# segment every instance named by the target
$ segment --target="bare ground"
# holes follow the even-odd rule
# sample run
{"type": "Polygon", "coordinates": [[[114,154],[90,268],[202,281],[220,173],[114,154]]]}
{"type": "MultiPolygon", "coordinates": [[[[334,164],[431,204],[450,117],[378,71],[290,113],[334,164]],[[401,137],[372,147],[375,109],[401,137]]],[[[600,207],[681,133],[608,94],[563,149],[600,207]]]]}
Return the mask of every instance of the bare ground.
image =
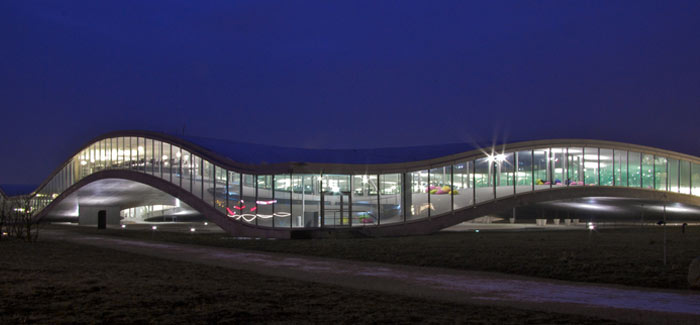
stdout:
{"type": "Polygon", "coordinates": [[[303,281],[226,268],[163,259],[98,247],[58,241],[44,241],[32,244],[5,240],[0,243],[0,324],[40,323],[176,323],[395,323],[441,323],[512,324],[535,323],[560,324],[600,324],[609,322],[597,318],[503,307],[453,303],[303,281]]]}

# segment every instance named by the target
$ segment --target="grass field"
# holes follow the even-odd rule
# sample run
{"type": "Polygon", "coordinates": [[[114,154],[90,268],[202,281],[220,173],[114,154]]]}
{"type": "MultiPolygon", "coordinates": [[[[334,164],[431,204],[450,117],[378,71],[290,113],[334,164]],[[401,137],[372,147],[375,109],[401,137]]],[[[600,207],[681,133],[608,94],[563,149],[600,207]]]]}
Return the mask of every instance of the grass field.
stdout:
{"type": "Polygon", "coordinates": [[[428,236],[380,238],[302,240],[241,240],[221,234],[193,234],[110,229],[99,231],[95,229],[63,226],[61,229],[117,236],[265,251],[401,264],[499,272],[565,280],[680,289],[687,288],[687,272],[691,259],[700,256],[700,227],[689,227],[684,235],[679,227],[667,227],[667,265],[663,266],[663,227],[653,227],[626,229],[605,229],[592,232],[579,230],[565,231],[549,231],[440,233],[428,236]]]}
{"type": "Polygon", "coordinates": [[[286,323],[312,322],[317,323],[510,323],[514,324],[533,323],[567,324],[574,323],[592,324],[611,323],[599,319],[498,307],[488,307],[438,302],[286,279],[215,267],[165,260],[106,249],[61,242],[48,242],[27,243],[4,239],[0,244],[0,324],[40,323],[176,323],[180,324],[203,323],[286,323]]]}

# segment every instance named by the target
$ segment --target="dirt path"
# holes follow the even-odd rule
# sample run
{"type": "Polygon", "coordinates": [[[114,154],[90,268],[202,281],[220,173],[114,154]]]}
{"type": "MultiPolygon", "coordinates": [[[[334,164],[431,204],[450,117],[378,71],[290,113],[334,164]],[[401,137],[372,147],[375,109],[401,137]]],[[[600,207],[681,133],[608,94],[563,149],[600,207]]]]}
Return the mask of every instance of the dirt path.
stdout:
{"type": "Polygon", "coordinates": [[[664,290],[619,286],[590,284],[533,278],[503,274],[363,262],[283,254],[245,251],[233,249],[158,242],[150,242],[133,239],[81,234],[62,230],[45,230],[41,237],[46,240],[62,240],[156,257],[251,271],[263,274],[362,289],[367,289],[431,299],[474,304],[498,305],[537,310],[594,316],[628,322],[657,324],[666,323],[700,324],[700,292],[664,290]]]}

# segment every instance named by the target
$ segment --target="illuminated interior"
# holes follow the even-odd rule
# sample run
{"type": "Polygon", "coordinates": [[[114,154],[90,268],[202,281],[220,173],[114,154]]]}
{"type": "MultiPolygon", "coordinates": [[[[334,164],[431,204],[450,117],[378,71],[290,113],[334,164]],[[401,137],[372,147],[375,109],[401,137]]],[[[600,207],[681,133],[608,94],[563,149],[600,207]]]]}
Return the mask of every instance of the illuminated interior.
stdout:
{"type": "Polygon", "coordinates": [[[48,183],[37,191],[32,202],[34,213],[38,213],[61,193],[87,176],[104,170],[124,169],[156,176],[174,184],[207,203],[229,218],[261,227],[291,228],[344,227],[363,227],[406,222],[440,215],[486,202],[527,192],[588,186],[630,187],[700,196],[700,163],[677,156],[664,156],[621,148],[558,146],[492,153],[422,169],[391,173],[370,174],[304,173],[249,174],[211,163],[208,159],[172,143],[144,137],[112,137],[91,144],[72,158],[48,183]]]}

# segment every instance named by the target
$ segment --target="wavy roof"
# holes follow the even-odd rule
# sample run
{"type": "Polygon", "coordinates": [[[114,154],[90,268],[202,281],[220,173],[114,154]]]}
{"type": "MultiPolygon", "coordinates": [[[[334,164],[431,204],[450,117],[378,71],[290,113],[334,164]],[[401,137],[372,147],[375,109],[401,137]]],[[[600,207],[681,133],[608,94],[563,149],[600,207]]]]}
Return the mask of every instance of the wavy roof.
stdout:
{"type": "Polygon", "coordinates": [[[174,136],[241,163],[252,164],[270,164],[290,162],[325,163],[350,164],[383,164],[426,160],[468,151],[476,149],[481,146],[462,143],[405,147],[378,148],[368,149],[318,149],[296,148],[270,145],[246,143],[227,140],[190,136],[174,135],[174,136]]]}

